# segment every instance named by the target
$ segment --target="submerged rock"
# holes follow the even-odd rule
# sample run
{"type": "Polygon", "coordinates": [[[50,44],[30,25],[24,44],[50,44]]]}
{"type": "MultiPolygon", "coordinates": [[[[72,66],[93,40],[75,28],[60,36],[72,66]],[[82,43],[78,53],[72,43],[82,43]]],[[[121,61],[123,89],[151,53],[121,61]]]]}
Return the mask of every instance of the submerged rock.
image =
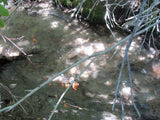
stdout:
{"type": "Polygon", "coordinates": [[[32,53],[33,54],[36,52],[34,51],[39,51],[38,47],[35,45],[31,44],[29,40],[20,40],[22,41],[14,42],[16,44],[14,45],[6,43],[4,44],[0,44],[0,59],[6,60],[7,61],[11,61],[23,55],[27,55],[32,53]]]}

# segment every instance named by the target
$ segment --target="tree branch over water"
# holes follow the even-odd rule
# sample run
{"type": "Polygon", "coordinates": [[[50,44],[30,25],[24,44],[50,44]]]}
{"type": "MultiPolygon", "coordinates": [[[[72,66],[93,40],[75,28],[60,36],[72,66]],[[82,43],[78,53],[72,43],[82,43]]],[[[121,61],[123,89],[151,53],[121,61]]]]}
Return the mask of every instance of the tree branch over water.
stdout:
{"type": "MultiPolygon", "coordinates": [[[[116,101],[117,100],[117,96],[119,92],[118,92],[121,79],[121,77],[124,66],[125,61],[127,60],[128,73],[130,82],[131,92],[132,103],[139,117],[141,117],[141,115],[134,102],[134,100],[132,88],[132,80],[130,67],[128,55],[129,49],[133,40],[134,36],[134,35],[136,32],[137,31],[138,31],[141,25],[141,24],[139,24],[140,19],[141,15],[142,15],[142,11],[143,11],[147,0],[144,0],[142,4],[142,7],[141,7],[139,15],[136,22],[135,21],[135,26],[128,42],[125,50],[125,55],[122,62],[120,71],[118,79],[117,87],[116,90],[114,103],[112,109],[113,110],[114,110],[116,101]]],[[[141,23],[142,23],[144,19],[143,17],[141,21],[140,23],[141,23]]]]}

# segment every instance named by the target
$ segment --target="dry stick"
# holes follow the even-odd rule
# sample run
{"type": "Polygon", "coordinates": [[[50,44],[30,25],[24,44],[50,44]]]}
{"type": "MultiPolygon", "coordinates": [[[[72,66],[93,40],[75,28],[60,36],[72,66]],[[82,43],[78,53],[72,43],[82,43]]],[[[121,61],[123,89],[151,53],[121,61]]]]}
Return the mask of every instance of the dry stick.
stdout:
{"type": "MultiPolygon", "coordinates": [[[[7,86],[6,86],[1,83],[0,84],[0,85],[3,89],[9,93],[13,100],[18,101],[15,95],[13,95],[13,94],[7,86]]],[[[27,112],[24,108],[21,104],[19,105],[25,113],[27,115],[29,114],[27,112]]]]}
{"type": "MultiPolygon", "coordinates": [[[[128,52],[131,44],[133,40],[134,35],[135,37],[136,31],[140,28],[140,24],[138,24],[141,16],[142,14],[142,12],[144,8],[145,4],[147,0],[144,0],[142,4],[142,6],[140,10],[140,12],[136,21],[135,26],[128,42],[125,50],[125,55],[122,62],[120,71],[117,84],[116,90],[114,103],[112,107],[112,110],[114,110],[117,98],[119,87],[121,79],[121,77],[125,61],[128,57],[128,52]]],[[[141,115],[134,102],[133,93],[132,95],[132,90],[131,91],[132,99],[132,103],[139,117],[141,117],[141,115]]],[[[129,74],[130,83],[131,87],[130,85],[131,89],[132,89],[132,85],[131,82],[132,82],[130,78],[131,76],[130,69],[129,71],[130,67],[130,64],[128,68],[129,74]]],[[[141,22],[140,22],[141,24],[144,19],[145,18],[143,18],[141,22]]]]}
{"type": "Polygon", "coordinates": [[[119,92],[118,94],[121,100],[121,104],[122,114],[122,120],[124,120],[124,109],[123,98],[119,92]]]}
{"type": "Polygon", "coordinates": [[[141,117],[141,115],[137,107],[134,102],[133,90],[132,87],[133,89],[132,85],[132,81],[131,72],[129,60],[128,55],[126,56],[127,58],[126,57],[127,61],[127,65],[129,78],[130,83],[131,93],[132,104],[134,107],[139,117],[141,117]]]}
{"type": "MultiPolygon", "coordinates": [[[[114,26],[114,19],[113,19],[110,11],[109,8],[108,0],[106,0],[105,7],[106,7],[106,11],[104,17],[104,21],[105,19],[106,26],[109,30],[116,41],[118,41],[111,28],[115,27],[114,26]]],[[[113,15],[114,15],[114,14],[113,13],[113,15]]]]}
{"type": "MultiPolygon", "coordinates": [[[[101,52],[98,52],[86,57],[83,59],[79,61],[67,68],[58,73],[54,76],[49,79],[41,84],[37,87],[32,90],[31,92],[26,95],[20,100],[18,101],[14,104],[10,106],[6,107],[2,109],[0,109],[0,113],[4,111],[8,111],[14,108],[19,104],[29,97],[30,96],[46,85],[54,79],[60,75],[64,73],[70,69],[87,60],[88,59],[98,55],[102,55],[107,53],[109,52],[116,47],[129,39],[131,35],[128,35],[128,36],[114,45],[106,50],[101,52]]],[[[151,28],[157,24],[159,24],[160,22],[160,21],[157,23],[155,23],[140,31],[134,34],[134,37],[139,35],[143,33],[147,30],[151,28]]]]}
{"type": "MultiPolygon", "coordinates": [[[[0,37],[1,35],[5,42],[6,40],[6,39],[14,46],[26,57],[33,67],[42,77],[43,78],[42,74],[40,72],[37,68],[33,63],[30,58],[29,55],[28,55],[19,47],[11,40],[15,40],[16,38],[7,38],[9,37],[2,35],[0,32],[0,37]]],[[[22,37],[18,38],[17,39],[21,39],[22,37]]]]}
{"type": "Polygon", "coordinates": [[[74,105],[67,103],[65,103],[65,104],[74,108],[78,108],[76,109],[81,110],[85,109],[86,111],[86,109],[79,106],[74,105]]]}

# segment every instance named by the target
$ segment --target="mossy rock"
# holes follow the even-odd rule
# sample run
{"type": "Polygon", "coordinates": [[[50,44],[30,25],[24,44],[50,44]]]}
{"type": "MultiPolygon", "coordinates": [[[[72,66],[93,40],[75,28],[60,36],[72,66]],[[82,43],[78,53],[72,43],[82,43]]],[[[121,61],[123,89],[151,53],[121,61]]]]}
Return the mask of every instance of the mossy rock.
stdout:
{"type": "MultiPolygon", "coordinates": [[[[97,24],[103,24],[104,22],[105,8],[103,7],[103,3],[99,3],[93,10],[88,18],[88,20],[90,23],[97,24]]],[[[82,12],[82,14],[84,18],[88,16],[89,13],[92,9],[93,3],[91,4],[90,5],[87,9],[87,7],[83,7],[85,8],[82,12]]]]}
{"type": "Polygon", "coordinates": [[[70,0],[54,0],[56,1],[60,4],[66,7],[68,7],[72,5],[72,1],[70,0]]]}
{"type": "MultiPolygon", "coordinates": [[[[90,1],[85,1],[85,2],[82,7],[80,11],[79,15],[81,15],[83,19],[84,19],[91,23],[96,24],[102,24],[104,23],[104,19],[105,9],[104,4],[101,2],[96,6],[95,7],[93,10],[92,12],[92,10],[93,4],[94,6],[94,1],[88,0],[90,1]],[[87,16],[90,14],[90,15],[88,18],[87,16]]],[[[59,4],[63,5],[65,7],[70,7],[74,8],[82,1],[80,0],[57,0],[59,4]]]]}

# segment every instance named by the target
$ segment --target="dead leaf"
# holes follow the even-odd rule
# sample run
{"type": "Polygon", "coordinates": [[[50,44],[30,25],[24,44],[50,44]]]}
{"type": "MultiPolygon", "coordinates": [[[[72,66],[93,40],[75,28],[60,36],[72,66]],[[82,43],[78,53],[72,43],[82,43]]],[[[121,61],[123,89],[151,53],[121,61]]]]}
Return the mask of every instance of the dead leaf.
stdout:
{"type": "Polygon", "coordinates": [[[50,82],[47,84],[50,86],[53,84],[50,82]]]}
{"type": "Polygon", "coordinates": [[[32,34],[32,41],[33,39],[32,43],[34,44],[38,42],[37,41],[33,35],[32,34]]]}
{"type": "Polygon", "coordinates": [[[56,94],[54,95],[56,99],[58,99],[58,95],[56,94]]]}
{"type": "Polygon", "coordinates": [[[66,83],[65,86],[65,88],[68,88],[70,84],[68,83],[66,83]]]}
{"type": "Polygon", "coordinates": [[[69,106],[66,102],[64,105],[64,108],[69,108],[69,106]]]}
{"type": "Polygon", "coordinates": [[[43,76],[43,79],[47,80],[49,79],[45,76],[43,76]]]}
{"type": "Polygon", "coordinates": [[[61,86],[64,87],[65,87],[64,83],[61,82],[61,86]]]}
{"type": "Polygon", "coordinates": [[[79,85],[79,83],[75,82],[74,82],[72,86],[73,89],[76,90],[77,90],[77,88],[79,85]]]}

